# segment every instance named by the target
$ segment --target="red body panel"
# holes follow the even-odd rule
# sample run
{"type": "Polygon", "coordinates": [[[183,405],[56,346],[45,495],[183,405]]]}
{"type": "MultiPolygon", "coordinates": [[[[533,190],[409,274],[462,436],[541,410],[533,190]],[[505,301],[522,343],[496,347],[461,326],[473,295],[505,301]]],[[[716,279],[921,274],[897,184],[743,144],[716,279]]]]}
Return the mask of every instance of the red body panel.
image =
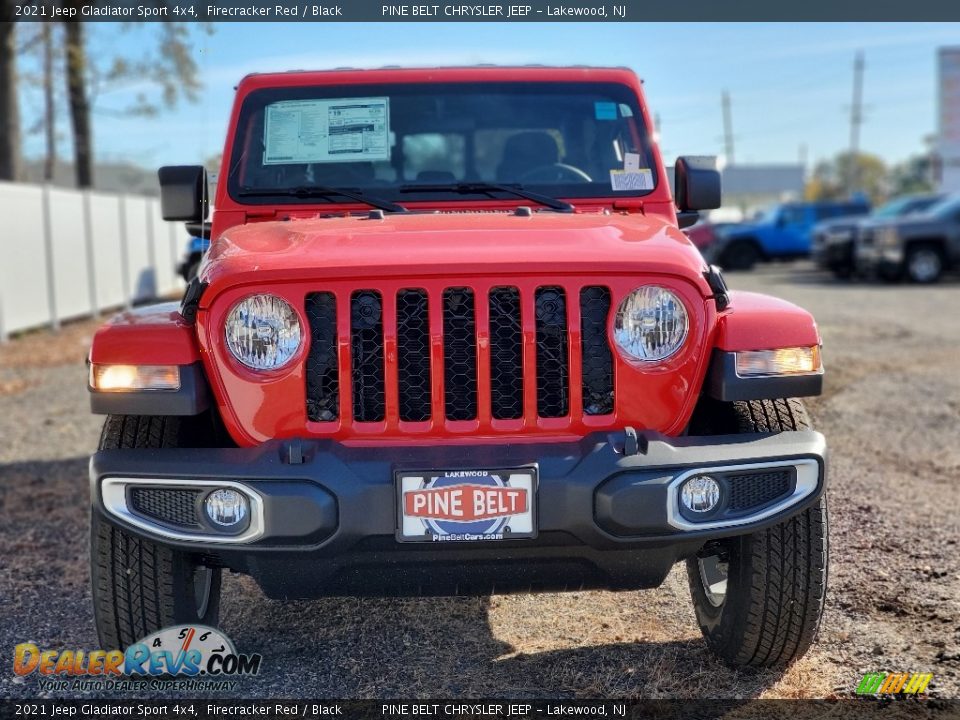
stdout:
{"type": "Polygon", "coordinates": [[[730,291],[731,305],[719,320],[716,336],[716,347],[725,351],[748,350],[758,350],[819,345],[821,340],[815,321],[807,311],[789,302],[766,295],[741,291],[730,291]]]}
{"type": "Polygon", "coordinates": [[[90,353],[90,361],[99,364],[164,365],[189,365],[199,360],[199,352],[194,327],[184,321],[178,311],[178,303],[166,303],[122,312],[98,329],[94,337],[90,353]]]}
{"type": "MultiPolygon", "coordinates": [[[[675,211],[658,148],[651,148],[659,184],[649,195],[633,198],[575,199],[576,214],[538,213],[525,217],[509,211],[530,202],[518,199],[405,203],[409,209],[426,211],[375,219],[365,217],[368,207],[354,202],[252,207],[229,198],[223,174],[217,191],[211,250],[200,274],[206,283],[194,328],[182,322],[172,305],[125,313],[97,333],[90,358],[95,362],[190,364],[201,358],[226,429],[239,445],[253,445],[269,439],[301,436],[324,437],[348,443],[498,443],[569,439],[597,431],[631,426],[674,435],[683,432],[696,404],[713,347],[732,350],[819,344],[819,336],[810,314],[786,302],[747,293],[732,293],[732,307],[718,315],[704,276],[705,262],[688,238],[677,228],[675,211]],[[689,314],[689,334],[683,347],[665,362],[644,365],[627,361],[613,348],[615,410],[607,416],[589,416],[583,413],[579,292],[584,286],[605,285],[612,295],[607,331],[612,333],[615,310],[627,293],[644,284],[664,285],[679,295],[689,314]],[[351,387],[350,293],[369,289],[382,293],[385,419],[380,422],[354,422],[350,394],[341,390],[338,420],[317,423],[307,420],[305,362],[310,340],[304,300],[309,293],[328,290],[337,296],[337,351],[340,388],[351,387]],[[305,341],[290,365],[276,372],[254,372],[237,362],[226,349],[223,337],[225,318],[235,302],[256,291],[282,296],[299,314],[305,341]],[[476,298],[477,418],[464,421],[445,420],[442,294],[445,288],[472,287],[476,298]],[[491,287],[512,286],[520,291],[525,414],[517,420],[498,420],[491,417],[490,330],[486,296],[491,287]],[[424,289],[428,294],[432,407],[432,419],[421,423],[399,420],[396,295],[402,289],[424,289]],[[566,417],[542,418],[537,415],[535,291],[542,286],[562,286],[567,296],[569,412],[566,417]]],[[[569,68],[456,68],[415,70],[338,71],[247,76],[239,85],[224,151],[223,167],[229,167],[239,111],[246,95],[259,88],[309,85],[411,82],[520,82],[581,81],[616,82],[630,87],[639,97],[646,127],[653,127],[638,78],[629,70],[569,68]]]]}

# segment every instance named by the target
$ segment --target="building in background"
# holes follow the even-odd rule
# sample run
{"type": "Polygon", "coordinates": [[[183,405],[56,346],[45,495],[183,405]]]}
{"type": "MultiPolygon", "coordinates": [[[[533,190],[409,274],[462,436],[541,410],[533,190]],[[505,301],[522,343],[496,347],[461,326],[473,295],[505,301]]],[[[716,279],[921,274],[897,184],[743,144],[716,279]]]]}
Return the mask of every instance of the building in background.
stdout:
{"type": "Polygon", "coordinates": [[[960,192],[960,47],[945,47],[938,50],[938,128],[937,145],[938,185],[942,192],[960,192]]]}
{"type": "MultiPolygon", "coordinates": [[[[721,168],[722,180],[722,207],[707,214],[712,222],[738,222],[752,216],[757,210],[778,203],[803,199],[805,184],[805,167],[800,164],[748,164],[746,165],[729,165],[721,168]]],[[[668,167],[669,180],[673,183],[673,167],[668,167]]]]}

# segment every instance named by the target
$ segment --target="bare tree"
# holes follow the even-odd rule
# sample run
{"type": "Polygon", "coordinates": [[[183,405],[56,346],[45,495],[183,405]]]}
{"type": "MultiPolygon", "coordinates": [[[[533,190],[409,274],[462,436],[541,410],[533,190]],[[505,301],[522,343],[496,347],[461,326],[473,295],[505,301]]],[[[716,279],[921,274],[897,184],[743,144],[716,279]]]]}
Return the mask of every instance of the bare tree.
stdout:
{"type": "MultiPolygon", "coordinates": [[[[137,62],[120,56],[112,58],[108,68],[99,67],[92,61],[86,50],[83,24],[64,20],[65,33],[67,86],[73,138],[77,187],[90,187],[93,181],[93,143],[90,117],[92,101],[91,82],[121,90],[125,82],[131,81],[139,84],[146,80],[159,88],[160,101],[152,101],[146,93],[140,92],[132,103],[113,113],[129,115],[155,115],[164,107],[173,107],[182,99],[192,102],[198,99],[200,86],[197,67],[190,51],[191,32],[187,23],[159,23],[149,25],[150,30],[158,33],[155,44],[147,47],[154,51],[144,53],[137,62]]],[[[90,4],[89,0],[65,0],[66,4],[78,8],[90,4]]],[[[209,33],[212,29],[206,24],[197,25],[201,31],[209,33]]],[[[165,0],[154,0],[159,5],[173,5],[165,0]]]]}
{"type": "Polygon", "coordinates": [[[15,5],[14,0],[0,0],[0,180],[17,180],[19,175],[20,136],[15,37],[15,25],[14,21],[15,5]]]}
{"type": "Polygon", "coordinates": [[[57,157],[56,140],[56,109],[54,95],[54,53],[52,27],[52,23],[42,23],[43,72],[44,108],[44,122],[46,153],[44,165],[44,181],[53,182],[57,157]]]}
{"type": "MultiPolygon", "coordinates": [[[[73,139],[74,160],[76,183],[79,188],[87,188],[93,186],[93,153],[90,120],[90,107],[87,92],[87,74],[88,70],[83,25],[77,21],[64,21],[66,58],[66,72],[68,99],[73,139]]],[[[79,17],[81,7],[86,3],[75,0],[67,0],[65,4],[76,10],[79,17]]]]}

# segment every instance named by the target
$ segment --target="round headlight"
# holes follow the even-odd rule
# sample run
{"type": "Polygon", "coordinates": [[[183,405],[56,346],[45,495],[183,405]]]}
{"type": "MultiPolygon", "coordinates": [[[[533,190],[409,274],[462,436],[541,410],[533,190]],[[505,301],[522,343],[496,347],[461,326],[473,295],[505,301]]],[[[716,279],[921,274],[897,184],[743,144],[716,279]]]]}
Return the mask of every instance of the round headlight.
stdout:
{"type": "Polygon", "coordinates": [[[681,348],[688,332],[688,315],[682,302],[676,294],[663,287],[648,285],[636,289],[621,302],[614,320],[614,339],[621,351],[631,359],[642,361],[659,361],[671,356],[681,348]]]}
{"type": "Polygon", "coordinates": [[[225,328],[226,344],[232,355],[245,366],[257,370],[272,370],[282,367],[290,361],[300,347],[301,341],[301,325],[296,312],[286,301],[273,295],[260,294],[247,297],[235,304],[227,316],[225,328]]]}

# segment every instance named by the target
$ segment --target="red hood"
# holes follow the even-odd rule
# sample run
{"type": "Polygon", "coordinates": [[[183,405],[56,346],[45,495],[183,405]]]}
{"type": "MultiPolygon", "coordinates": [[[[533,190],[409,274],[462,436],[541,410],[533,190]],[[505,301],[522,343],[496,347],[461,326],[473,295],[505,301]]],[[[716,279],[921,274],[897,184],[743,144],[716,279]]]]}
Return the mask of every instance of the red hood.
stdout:
{"type": "Polygon", "coordinates": [[[214,242],[201,277],[211,285],[205,301],[228,287],[277,281],[328,278],[410,277],[533,274],[548,276],[559,273],[610,274],[646,273],[672,275],[688,279],[709,295],[702,273],[705,268],[702,258],[683,233],[656,217],[637,214],[565,214],[541,212],[526,218],[509,213],[452,213],[388,215],[384,220],[350,217],[261,222],[231,228],[214,242]]]}

